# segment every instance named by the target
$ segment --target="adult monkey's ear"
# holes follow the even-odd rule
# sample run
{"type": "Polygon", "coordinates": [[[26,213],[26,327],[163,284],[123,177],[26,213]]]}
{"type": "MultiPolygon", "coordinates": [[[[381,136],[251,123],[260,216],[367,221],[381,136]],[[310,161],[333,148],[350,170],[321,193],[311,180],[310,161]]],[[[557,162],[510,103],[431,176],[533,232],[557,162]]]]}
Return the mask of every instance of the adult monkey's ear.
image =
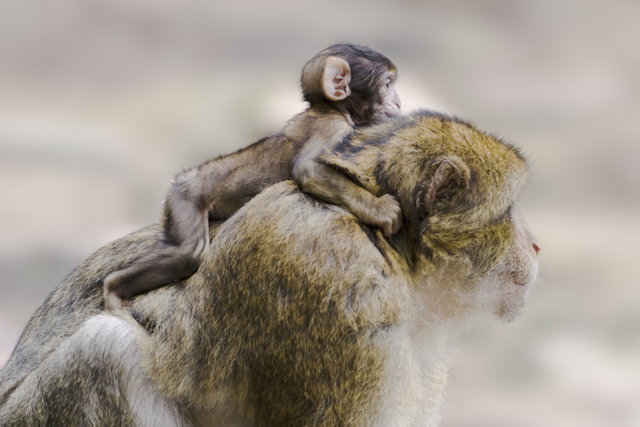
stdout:
{"type": "Polygon", "coordinates": [[[434,174],[427,182],[423,198],[423,203],[426,215],[430,215],[433,211],[434,207],[439,201],[450,197],[457,191],[462,188],[466,187],[469,177],[469,171],[465,164],[456,158],[448,158],[440,162],[434,174]]]}
{"type": "Polygon", "coordinates": [[[323,74],[323,91],[326,97],[332,101],[339,101],[348,97],[352,93],[349,86],[351,78],[351,70],[349,64],[343,59],[335,57],[329,57],[326,61],[323,74]]]}

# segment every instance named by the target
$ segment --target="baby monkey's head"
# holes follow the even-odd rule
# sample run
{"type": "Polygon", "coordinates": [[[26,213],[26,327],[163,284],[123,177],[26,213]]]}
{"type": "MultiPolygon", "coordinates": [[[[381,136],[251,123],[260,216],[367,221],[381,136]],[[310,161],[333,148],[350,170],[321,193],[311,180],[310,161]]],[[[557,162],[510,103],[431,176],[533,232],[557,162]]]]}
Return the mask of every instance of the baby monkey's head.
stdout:
{"type": "Polygon", "coordinates": [[[347,43],[337,43],[321,51],[305,64],[302,71],[301,86],[304,99],[312,109],[334,108],[348,115],[355,125],[365,124],[398,115],[401,108],[401,103],[394,86],[397,75],[397,70],[394,64],[384,55],[366,46],[347,43]]]}

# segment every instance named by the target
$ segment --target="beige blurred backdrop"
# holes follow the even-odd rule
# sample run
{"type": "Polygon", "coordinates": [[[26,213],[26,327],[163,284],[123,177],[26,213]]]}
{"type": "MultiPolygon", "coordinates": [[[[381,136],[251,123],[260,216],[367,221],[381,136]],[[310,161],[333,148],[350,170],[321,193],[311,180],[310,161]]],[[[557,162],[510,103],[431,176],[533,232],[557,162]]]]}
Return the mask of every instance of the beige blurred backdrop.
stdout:
{"type": "Polygon", "coordinates": [[[157,220],[161,201],[174,173],[216,155],[235,150],[281,128],[285,120],[303,108],[298,88],[299,69],[319,50],[339,40],[367,44],[389,55],[401,71],[397,89],[406,110],[424,107],[454,113],[521,146],[532,160],[533,178],[519,206],[542,244],[540,277],[522,317],[511,325],[489,324],[463,337],[453,358],[450,385],[441,426],[640,427],[640,199],[640,3],[635,0],[435,1],[259,0],[211,1],[183,0],[59,0],[55,2],[0,0],[0,365],[6,361],[30,315],[64,276],[88,255],[106,243],[157,220]]]}

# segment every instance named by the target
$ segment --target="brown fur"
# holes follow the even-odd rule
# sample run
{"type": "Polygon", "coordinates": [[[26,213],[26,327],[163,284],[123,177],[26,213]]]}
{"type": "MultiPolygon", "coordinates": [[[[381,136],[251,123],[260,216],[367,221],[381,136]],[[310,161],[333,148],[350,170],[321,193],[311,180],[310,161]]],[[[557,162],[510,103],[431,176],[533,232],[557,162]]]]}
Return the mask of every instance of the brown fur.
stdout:
{"type": "Polygon", "coordinates": [[[99,315],[101,292],[97,281],[110,269],[117,268],[153,241],[151,230],[144,230],[105,247],[72,273],[35,314],[6,367],[0,372],[0,426],[41,426],[91,425],[261,426],[343,426],[436,425],[447,376],[447,347],[456,333],[490,314],[510,321],[524,306],[528,285],[536,275],[538,243],[513,205],[527,177],[525,160],[514,148],[462,121],[426,112],[359,130],[323,158],[326,164],[343,171],[373,193],[395,193],[406,215],[401,231],[388,239],[341,208],[319,202],[288,180],[265,189],[223,224],[214,223],[211,229],[212,242],[199,271],[187,281],[134,298],[131,311],[141,328],[127,316],[99,315]]]}

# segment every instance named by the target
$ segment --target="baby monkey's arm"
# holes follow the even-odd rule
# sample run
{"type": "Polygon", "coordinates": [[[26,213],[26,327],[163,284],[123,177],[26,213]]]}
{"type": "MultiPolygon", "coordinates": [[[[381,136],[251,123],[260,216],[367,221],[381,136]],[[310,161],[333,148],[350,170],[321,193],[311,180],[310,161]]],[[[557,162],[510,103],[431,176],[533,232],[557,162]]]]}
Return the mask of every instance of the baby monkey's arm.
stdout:
{"type": "Polygon", "coordinates": [[[309,193],[326,202],[346,208],[362,223],[379,227],[383,232],[385,236],[390,236],[400,229],[402,222],[402,215],[399,203],[394,196],[388,194],[378,197],[356,184],[344,174],[318,161],[321,154],[326,150],[330,150],[353,129],[346,123],[334,123],[333,126],[339,126],[339,129],[332,129],[334,136],[327,142],[326,133],[316,132],[312,135],[296,158],[293,165],[292,174],[295,180],[305,192],[309,193]]]}

